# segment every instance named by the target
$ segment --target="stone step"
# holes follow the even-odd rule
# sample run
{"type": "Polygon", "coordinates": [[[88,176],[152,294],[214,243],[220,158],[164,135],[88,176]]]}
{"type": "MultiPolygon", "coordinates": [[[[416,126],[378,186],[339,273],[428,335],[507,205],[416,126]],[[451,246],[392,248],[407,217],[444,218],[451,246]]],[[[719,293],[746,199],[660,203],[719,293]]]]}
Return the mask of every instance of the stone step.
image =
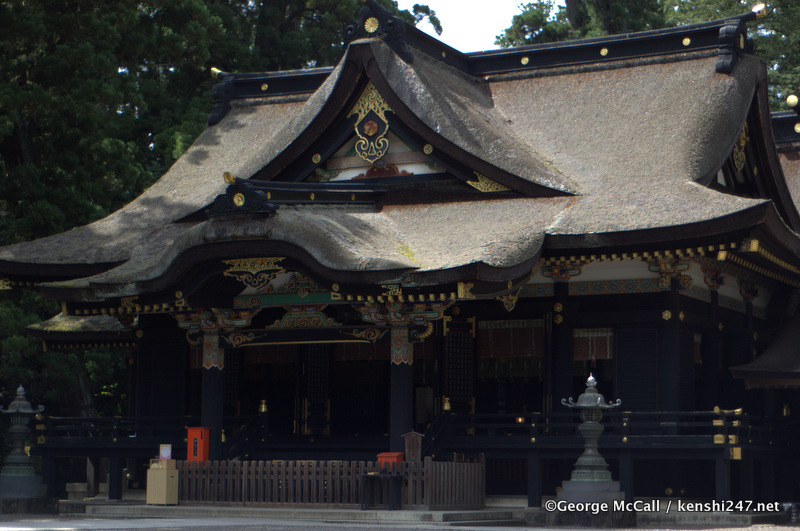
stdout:
{"type": "Polygon", "coordinates": [[[485,504],[487,509],[511,507],[516,508],[526,508],[528,501],[527,495],[510,495],[502,496],[498,495],[496,496],[487,496],[485,504]]]}
{"type": "Polygon", "coordinates": [[[762,513],[703,512],[671,512],[667,514],[663,512],[639,512],[637,516],[637,525],[641,526],[652,525],[662,526],[666,525],[679,527],[687,525],[696,526],[732,527],[747,527],[757,524],[774,524],[788,522],[788,516],[785,512],[762,513]]]}
{"type": "Polygon", "coordinates": [[[483,510],[479,511],[463,511],[441,512],[441,522],[453,523],[471,521],[493,521],[514,520],[514,515],[512,511],[483,510]]]}
{"type": "Polygon", "coordinates": [[[521,527],[526,526],[526,522],[522,519],[509,519],[507,520],[478,520],[466,521],[450,522],[449,525],[452,526],[475,527],[489,526],[494,527],[521,527]]]}

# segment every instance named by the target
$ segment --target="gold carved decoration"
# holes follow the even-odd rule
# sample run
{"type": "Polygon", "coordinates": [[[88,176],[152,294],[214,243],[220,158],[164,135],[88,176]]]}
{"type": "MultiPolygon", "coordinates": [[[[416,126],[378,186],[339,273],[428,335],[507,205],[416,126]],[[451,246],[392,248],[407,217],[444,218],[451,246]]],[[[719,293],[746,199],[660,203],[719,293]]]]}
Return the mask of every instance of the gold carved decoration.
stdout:
{"type": "Polygon", "coordinates": [[[473,289],[474,283],[458,282],[458,299],[475,299],[475,296],[471,292],[472,287],[473,289]]]}
{"type": "Polygon", "coordinates": [[[117,316],[117,318],[123,326],[132,327],[136,319],[141,308],[138,303],[138,296],[133,296],[129,297],[124,297],[120,299],[120,311],[117,316]]]}
{"type": "Polygon", "coordinates": [[[217,369],[222,370],[224,366],[224,350],[219,348],[219,331],[231,331],[235,329],[249,326],[258,310],[212,309],[195,311],[177,312],[172,314],[177,321],[179,327],[187,331],[185,336],[191,345],[202,345],[202,365],[204,369],[217,369]]]}
{"type": "Polygon", "coordinates": [[[387,332],[387,330],[383,330],[376,328],[366,328],[362,329],[353,329],[352,332],[342,332],[342,334],[352,336],[369,342],[374,343],[379,339],[383,337],[387,332]]]}
{"type": "Polygon", "coordinates": [[[402,295],[402,290],[400,285],[396,284],[390,284],[386,285],[382,285],[380,286],[388,291],[383,292],[383,296],[398,296],[402,295]]]}
{"type": "Polygon", "coordinates": [[[342,325],[322,312],[326,305],[310,305],[302,307],[287,307],[287,312],[282,318],[274,321],[267,329],[298,329],[321,328],[339,327],[342,325]]]}
{"type": "Polygon", "coordinates": [[[263,257],[259,258],[252,258],[228,260],[222,261],[230,267],[222,274],[228,277],[232,277],[241,282],[246,286],[258,290],[265,288],[279,273],[285,272],[284,268],[277,264],[285,258],[283,257],[263,257]]]}
{"type": "Polygon", "coordinates": [[[236,193],[233,198],[233,202],[235,206],[239,207],[243,206],[245,202],[245,198],[243,194],[239,193],[236,193]]]}
{"type": "Polygon", "coordinates": [[[467,181],[467,184],[480,191],[485,193],[492,192],[499,192],[508,191],[511,189],[496,182],[477,172],[473,172],[477,177],[477,181],[467,181]]]}
{"type": "Polygon", "coordinates": [[[367,33],[375,33],[379,28],[379,22],[377,18],[373,17],[369,17],[364,23],[364,28],[367,33]]]}
{"type": "Polygon", "coordinates": [[[666,290],[675,287],[680,290],[691,288],[693,282],[691,277],[683,272],[688,271],[692,265],[688,261],[676,259],[670,259],[668,260],[648,261],[648,267],[650,271],[658,273],[660,277],[659,282],[659,288],[666,290]]]}
{"type": "Polygon", "coordinates": [[[507,294],[502,296],[498,296],[497,300],[503,303],[503,305],[506,311],[509,312],[513,311],[517,302],[519,294],[519,290],[516,292],[507,294]]]}
{"type": "Polygon", "coordinates": [[[356,114],[355,132],[359,139],[355,145],[356,154],[367,162],[373,163],[385,155],[389,147],[389,141],[386,137],[388,130],[388,122],[385,115],[386,112],[393,112],[371,81],[370,81],[348,115],[348,118],[356,114]]]}
{"type": "Polygon", "coordinates": [[[7,279],[0,279],[0,290],[10,290],[12,287],[11,281],[7,279]]]}
{"type": "MultiPolygon", "coordinates": [[[[134,313],[125,313],[116,315],[117,320],[124,326],[131,329],[134,325],[138,316],[134,313]]],[[[142,331],[140,329],[137,333],[142,331]]]]}
{"type": "Polygon", "coordinates": [[[742,171],[745,164],[746,154],[745,147],[749,139],[748,133],[749,131],[747,122],[745,122],[744,126],[734,147],[732,156],[735,167],[737,171],[742,171]]]}
{"type": "Polygon", "coordinates": [[[236,181],[236,177],[231,173],[226,171],[223,175],[224,176],[224,180],[227,184],[231,185],[235,183],[236,181]]]}
{"type": "Polygon", "coordinates": [[[424,331],[420,332],[413,330],[411,332],[412,337],[414,338],[415,342],[422,342],[433,334],[434,330],[434,326],[433,322],[428,322],[424,331]]]}

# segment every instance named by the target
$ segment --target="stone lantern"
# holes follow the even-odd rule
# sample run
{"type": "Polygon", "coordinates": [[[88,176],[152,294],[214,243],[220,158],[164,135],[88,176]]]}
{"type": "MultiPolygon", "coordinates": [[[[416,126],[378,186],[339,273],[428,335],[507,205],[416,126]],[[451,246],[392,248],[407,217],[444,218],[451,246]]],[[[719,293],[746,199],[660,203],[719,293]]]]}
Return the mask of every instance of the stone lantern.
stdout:
{"type": "Polygon", "coordinates": [[[569,481],[564,481],[556,499],[571,502],[610,502],[624,499],[624,494],[619,490],[619,481],[612,481],[608,464],[598,451],[598,440],[604,429],[600,422],[603,415],[603,410],[613,409],[621,404],[620,399],[613,402],[606,402],[604,396],[598,392],[595,379],[591,373],[586,383],[586,389],[576,402],[573,398],[562,399],[562,405],[579,410],[582,422],[577,429],[584,438],[584,452],[577,460],[569,481]]]}
{"type": "Polygon", "coordinates": [[[24,389],[21,384],[17,390],[17,395],[6,410],[0,406],[0,412],[9,416],[11,421],[9,432],[13,449],[6,458],[0,474],[0,498],[38,498],[43,495],[44,487],[40,477],[35,475],[31,459],[24,450],[24,446],[30,432],[29,423],[34,416],[44,410],[44,406],[40,405],[35,410],[26,398],[24,389]]]}

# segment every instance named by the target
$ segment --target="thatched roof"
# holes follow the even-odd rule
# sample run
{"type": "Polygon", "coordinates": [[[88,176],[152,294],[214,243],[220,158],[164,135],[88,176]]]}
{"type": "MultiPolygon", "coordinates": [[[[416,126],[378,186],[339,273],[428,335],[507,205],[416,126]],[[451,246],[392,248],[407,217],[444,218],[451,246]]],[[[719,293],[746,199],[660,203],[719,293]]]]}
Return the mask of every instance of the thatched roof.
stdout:
{"type": "Polygon", "coordinates": [[[749,386],[756,387],[781,387],[796,388],[800,387],[800,353],[796,347],[800,342],[800,315],[796,315],[783,324],[777,336],[763,354],[751,362],[730,368],[733,377],[746,380],[749,386]]]}
{"type": "MultiPolygon", "coordinates": [[[[378,281],[398,280],[421,285],[474,278],[505,280],[532,266],[551,237],[581,237],[578,246],[592,247],[597,236],[614,233],[624,241],[626,232],[640,242],[650,230],[674,229],[675,239],[690,224],[696,237],[706,223],[742,217],[749,224],[769,208],[768,200],[737,197],[705,186],[729,155],[750,110],[757,86],[766,70],[756,57],[741,55],[730,74],[716,72],[717,55],[706,50],[553,69],[473,76],[411,46],[411,61],[404,60],[378,37],[352,42],[340,63],[315,92],[235,100],[220,123],[210,126],[158,182],[125,208],[98,222],[61,234],[0,249],[0,275],[60,280],[49,287],[75,291],[86,299],[135,295],[143,284],[162,277],[185,251],[222,242],[241,242],[262,253],[278,245],[325,269],[328,275],[386,272],[378,281]],[[367,76],[378,87],[398,118],[451,157],[496,173],[496,181],[524,192],[496,198],[492,195],[448,197],[422,191],[406,201],[387,198],[374,206],[326,205],[281,206],[273,215],[206,219],[201,214],[224,189],[223,171],[244,179],[283,162],[279,159],[327,133],[319,126],[331,123],[367,76]],[[106,271],[83,278],[90,264],[105,264],[106,271]]],[[[718,234],[718,223],[708,230],[718,234]]]]}
{"type": "Polygon", "coordinates": [[[131,329],[121,324],[119,320],[115,317],[104,315],[77,317],[60,313],[50,319],[38,323],[32,324],[27,327],[28,334],[32,337],[56,344],[66,344],[77,341],[87,341],[91,343],[105,343],[122,342],[131,340],[133,335],[131,329]]]}

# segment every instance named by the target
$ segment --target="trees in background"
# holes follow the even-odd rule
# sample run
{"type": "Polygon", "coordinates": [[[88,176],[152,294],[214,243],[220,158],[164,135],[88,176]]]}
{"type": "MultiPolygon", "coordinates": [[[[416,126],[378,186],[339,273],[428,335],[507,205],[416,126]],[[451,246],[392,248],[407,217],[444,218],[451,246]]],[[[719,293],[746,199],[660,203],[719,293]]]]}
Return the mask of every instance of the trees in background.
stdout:
{"type": "Polygon", "coordinates": [[[538,0],[521,5],[522,13],[513,17],[511,26],[498,36],[495,42],[502,47],[508,47],[585,38],[663,28],[666,24],[665,15],[660,0],[565,0],[564,5],[556,6],[554,0],[538,0]]]}
{"type": "MultiPolygon", "coordinates": [[[[786,110],[783,102],[788,95],[800,90],[800,4],[795,0],[769,0],[767,15],[763,18],[749,24],[749,34],[754,42],[756,55],[763,59],[769,69],[770,95],[773,111],[786,110]]],[[[701,22],[739,15],[750,10],[752,3],[741,0],[664,0],[665,8],[669,21],[675,24],[681,25],[701,22]]]]}
{"type": "MultiPolygon", "coordinates": [[[[127,204],[165,172],[203,130],[211,107],[211,66],[230,71],[276,70],[331,65],[341,53],[341,29],[364,5],[358,0],[158,0],[102,2],[94,1],[0,0],[0,245],[26,241],[92,222],[127,204]]],[[[0,292],[0,387],[13,393],[20,381],[30,388],[35,401],[46,403],[51,414],[76,414],[83,405],[82,383],[87,383],[93,395],[110,397],[106,413],[119,413],[124,392],[124,357],[118,352],[98,350],[48,353],[25,335],[24,326],[51,317],[58,309],[35,293],[0,292]]],[[[410,11],[400,11],[392,0],[377,1],[412,24],[428,18],[435,27],[441,27],[434,13],[426,5],[417,5],[410,11]]]]}
{"type": "MultiPolygon", "coordinates": [[[[711,21],[740,15],[749,11],[753,2],[741,0],[565,0],[565,6],[556,6],[553,0],[539,0],[522,5],[522,13],[513,17],[510,27],[497,37],[496,44],[503,47],[517,46],[624,33],[711,21]]],[[[774,110],[783,110],[782,101],[788,95],[800,89],[800,4],[794,0],[769,0],[767,17],[749,24],[749,33],[755,44],[756,54],[764,60],[770,70],[770,95],[774,110]]]]}

